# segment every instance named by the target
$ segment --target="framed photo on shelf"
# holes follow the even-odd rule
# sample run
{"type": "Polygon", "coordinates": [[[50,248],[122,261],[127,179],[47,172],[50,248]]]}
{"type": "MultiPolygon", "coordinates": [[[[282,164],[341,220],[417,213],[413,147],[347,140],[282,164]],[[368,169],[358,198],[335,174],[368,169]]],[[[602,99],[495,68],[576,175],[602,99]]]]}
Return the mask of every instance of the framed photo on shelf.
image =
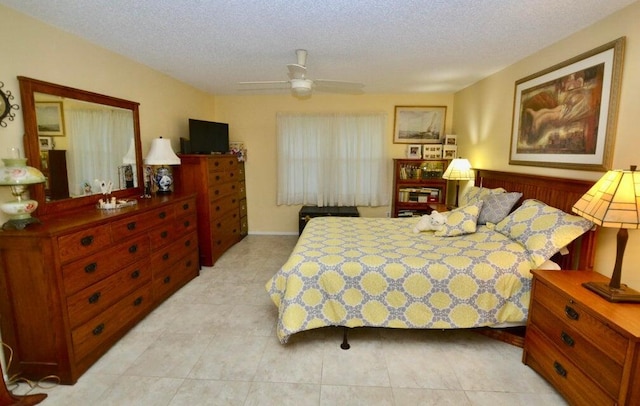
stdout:
{"type": "Polygon", "coordinates": [[[57,136],[64,136],[65,134],[63,109],[62,106],[62,102],[36,102],[35,104],[37,127],[39,136],[48,136],[52,137],[57,136]]]}
{"type": "Polygon", "coordinates": [[[414,144],[418,143],[423,144],[429,143],[442,144],[444,135],[446,112],[446,106],[395,106],[394,138],[392,143],[399,143],[414,144]]]}
{"type": "Polygon", "coordinates": [[[515,82],[515,91],[509,164],[601,171],[611,169],[621,81],[625,36],[542,71],[515,82]]]}
{"type": "Polygon", "coordinates": [[[453,159],[457,158],[457,145],[444,145],[443,148],[442,158],[447,159],[453,159]]]}
{"type": "Polygon", "coordinates": [[[40,150],[43,151],[48,151],[53,149],[54,147],[53,137],[38,137],[39,139],[40,150]]]}
{"type": "Polygon", "coordinates": [[[406,156],[406,158],[411,159],[421,159],[422,157],[422,145],[417,144],[413,145],[407,145],[406,156]]]}
{"type": "Polygon", "coordinates": [[[442,150],[443,146],[440,144],[427,144],[423,145],[423,154],[422,158],[425,159],[441,159],[442,157],[442,150]]]}

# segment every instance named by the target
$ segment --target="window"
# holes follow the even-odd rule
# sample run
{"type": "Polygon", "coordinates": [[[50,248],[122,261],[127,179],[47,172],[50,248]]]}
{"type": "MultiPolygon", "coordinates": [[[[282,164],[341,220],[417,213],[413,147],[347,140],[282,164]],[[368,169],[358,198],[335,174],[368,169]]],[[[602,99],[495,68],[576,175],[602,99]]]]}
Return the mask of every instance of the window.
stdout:
{"type": "Polygon", "coordinates": [[[321,206],[382,206],[388,204],[387,157],[384,138],[386,115],[382,113],[368,114],[277,114],[278,148],[278,182],[277,205],[311,204],[321,206]]]}

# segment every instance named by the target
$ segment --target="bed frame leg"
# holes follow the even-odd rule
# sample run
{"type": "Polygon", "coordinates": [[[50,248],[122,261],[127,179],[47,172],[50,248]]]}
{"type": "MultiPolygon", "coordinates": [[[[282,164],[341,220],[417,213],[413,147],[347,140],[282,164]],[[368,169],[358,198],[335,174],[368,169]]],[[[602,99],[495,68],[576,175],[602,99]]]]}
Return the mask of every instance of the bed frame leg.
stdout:
{"type": "Polygon", "coordinates": [[[348,342],[348,329],[347,327],[343,327],[343,341],[340,346],[341,349],[346,350],[350,349],[350,345],[348,342]]]}

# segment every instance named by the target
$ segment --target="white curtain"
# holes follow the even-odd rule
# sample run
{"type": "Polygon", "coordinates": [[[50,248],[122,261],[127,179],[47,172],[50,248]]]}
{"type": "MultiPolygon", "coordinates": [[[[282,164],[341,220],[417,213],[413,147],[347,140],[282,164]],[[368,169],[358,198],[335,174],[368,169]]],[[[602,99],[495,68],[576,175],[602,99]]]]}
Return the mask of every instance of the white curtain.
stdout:
{"type": "Polygon", "coordinates": [[[116,110],[91,110],[71,109],[65,111],[66,120],[70,146],[67,157],[70,192],[72,196],[84,195],[83,185],[87,183],[92,186],[93,193],[101,192],[95,180],[101,180],[112,181],[115,189],[119,187],[119,175],[118,166],[122,164],[134,135],[131,112],[116,110]]]}
{"type": "Polygon", "coordinates": [[[385,125],[386,117],[385,113],[359,114],[287,114],[281,113],[277,115],[278,135],[278,182],[277,205],[290,205],[309,204],[321,206],[383,206],[389,203],[387,175],[387,159],[385,139],[385,125]]]}

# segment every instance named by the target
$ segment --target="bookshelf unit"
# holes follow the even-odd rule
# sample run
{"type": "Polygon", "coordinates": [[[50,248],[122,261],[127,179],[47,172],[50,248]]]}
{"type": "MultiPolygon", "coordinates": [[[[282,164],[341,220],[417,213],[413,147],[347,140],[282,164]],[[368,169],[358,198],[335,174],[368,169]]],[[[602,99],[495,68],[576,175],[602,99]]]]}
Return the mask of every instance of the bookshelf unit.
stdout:
{"type": "Polygon", "coordinates": [[[442,176],[450,161],[446,159],[427,160],[413,159],[394,159],[394,179],[392,217],[416,216],[429,213],[434,209],[441,211],[446,207],[447,181],[442,176]]]}

